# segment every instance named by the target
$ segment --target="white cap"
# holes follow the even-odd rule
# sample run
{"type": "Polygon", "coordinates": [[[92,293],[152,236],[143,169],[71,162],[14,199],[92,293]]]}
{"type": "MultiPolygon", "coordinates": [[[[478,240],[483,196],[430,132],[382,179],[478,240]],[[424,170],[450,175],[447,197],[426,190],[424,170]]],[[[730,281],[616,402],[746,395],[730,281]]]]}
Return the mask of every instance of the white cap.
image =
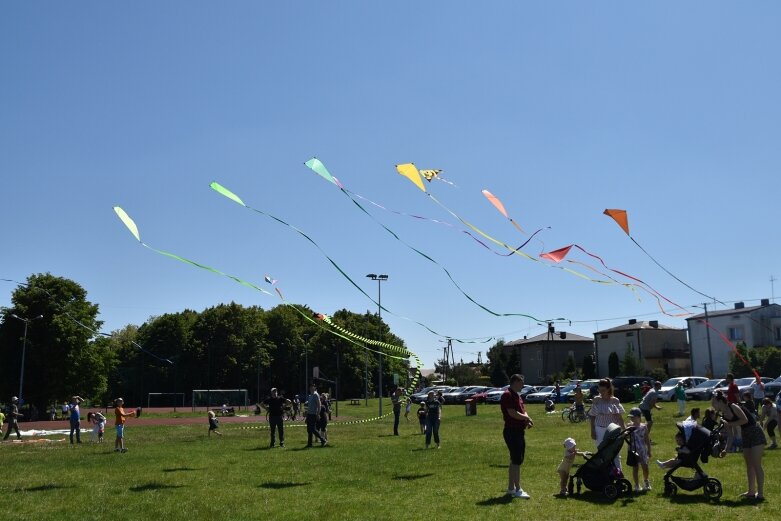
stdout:
{"type": "Polygon", "coordinates": [[[564,446],[567,450],[571,450],[576,447],[576,441],[572,438],[566,438],[564,442],[564,446]]]}

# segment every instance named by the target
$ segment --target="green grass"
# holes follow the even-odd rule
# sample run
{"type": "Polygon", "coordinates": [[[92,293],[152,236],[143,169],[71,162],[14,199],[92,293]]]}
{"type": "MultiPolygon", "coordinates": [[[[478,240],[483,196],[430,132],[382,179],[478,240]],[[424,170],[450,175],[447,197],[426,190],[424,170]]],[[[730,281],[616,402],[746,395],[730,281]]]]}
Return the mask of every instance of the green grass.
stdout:
{"type": "MultiPolygon", "coordinates": [[[[737,495],[746,489],[745,468],[740,454],[707,463],[705,470],[722,481],[725,493],[720,502],[709,503],[701,493],[680,492],[674,499],[661,496],[662,471],[652,465],[653,492],[608,503],[601,496],[590,492],[566,500],[553,497],[558,490],[557,466],[561,458],[563,439],[572,435],[582,448],[592,449],[587,424],[563,423],[559,414],[546,416],[539,405],[528,407],[536,425],[527,435],[527,457],[522,469],[522,485],[533,497],[529,501],[505,499],[502,495],[506,487],[508,455],[501,436],[501,418],[497,405],[480,405],[477,417],[466,417],[462,406],[446,406],[441,429],[442,450],[424,450],[416,419],[407,423],[402,416],[401,437],[390,436],[392,419],[330,427],[331,447],[304,449],[306,432],[303,427],[287,427],[287,449],[268,449],[268,430],[244,429],[222,422],[223,438],[206,437],[207,426],[141,426],[128,422],[126,438],[129,453],[113,453],[113,428],[106,429],[107,443],[72,447],[66,444],[0,444],[0,497],[4,497],[4,509],[19,519],[66,520],[100,519],[219,520],[419,520],[530,519],[605,519],[607,515],[622,519],[711,519],[728,515],[733,519],[777,519],[781,516],[780,451],[766,451],[764,460],[767,502],[757,505],[739,501],[737,495]]],[[[656,412],[654,457],[666,458],[674,454],[674,406],[656,412]]],[[[342,405],[339,411],[361,419],[376,415],[376,401],[370,407],[342,405]]]]}

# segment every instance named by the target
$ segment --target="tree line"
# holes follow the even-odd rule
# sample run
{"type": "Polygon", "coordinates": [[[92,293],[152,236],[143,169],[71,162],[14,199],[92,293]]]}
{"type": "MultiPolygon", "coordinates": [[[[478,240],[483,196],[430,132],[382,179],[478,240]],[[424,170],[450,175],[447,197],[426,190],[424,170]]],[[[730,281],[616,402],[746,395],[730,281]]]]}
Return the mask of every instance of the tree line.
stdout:
{"type": "MultiPolygon", "coordinates": [[[[47,273],[32,275],[11,294],[11,306],[2,310],[0,326],[0,402],[19,392],[23,351],[25,352],[23,399],[41,412],[73,395],[83,396],[95,404],[106,404],[119,395],[130,405],[145,405],[148,393],[185,393],[188,404],[192,389],[248,389],[250,400],[265,396],[272,386],[292,396],[307,389],[306,368],[319,367],[321,375],[331,380],[338,378],[340,398],[363,397],[368,382],[369,394],[377,392],[378,355],[333,334],[301,315],[313,316],[313,311],[304,305],[280,305],[267,310],[260,307],[221,303],[201,311],[185,310],[151,317],[141,325],[128,325],[109,334],[100,333],[99,305],[88,301],[86,290],[74,281],[47,273]],[[43,318],[28,322],[26,343],[24,339],[24,321],[39,316],[43,318]]],[[[405,345],[376,314],[359,314],[343,309],[332,314],[334,323],[361,336],[400,346],[405,345]]],[[[384,356],[382,362],[384,392],[393,387],[393,377],[396,373],[402,386],[407,381],[408,362],[384,356]]]]}

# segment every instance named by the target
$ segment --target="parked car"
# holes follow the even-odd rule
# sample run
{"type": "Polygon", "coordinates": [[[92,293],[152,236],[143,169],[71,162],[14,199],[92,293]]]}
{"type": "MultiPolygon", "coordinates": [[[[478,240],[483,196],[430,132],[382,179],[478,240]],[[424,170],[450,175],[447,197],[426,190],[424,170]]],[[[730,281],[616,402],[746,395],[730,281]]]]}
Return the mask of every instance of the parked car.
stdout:
{"type": "Polygon", "coordinates": [[[570,395],[575,389],[577,384],[569,384],[560,388],[560,394],[558,402],[562,403],[568,403],[570,395]]]}
{"type": "MultiPolygon", "coordinates": [[[[749,390],[751,384],[756,380],[755,377],[747,377],[743,378],[735,379],[735,383],[738,387],[740,396],[742,396],[745,391],[749,390]]],[[[713,390],[714,393],[720,390],[726,395],[728,388],[725,381],[725,385],[720,387],[713,390]]],[[[761,377],[761,381],[766,385],[772,382],[773,379],[766,377],[761,377]]]]}
{"type": "Polygon", "coordinates": [[[541,391],[529,393],[524,397],[524,401],[528,403],[544,403],[545,401],[553,396],[555,390],[555,386],[546,386],[541,391]]]}
{"type": "Polygon", "coordinates": [[[420,403],[426,400],[429,391],[439,392],[438,391],[446,392],[450,390],[450,386],[431,386],[427,387],[420,391],[411,395],[410,400],[414,403],[420,403]]]}
{"type": "Polygon", "coordinates": [[[688,400],[711,400],[714,389],[726,385],[726,379],[711,379],[700,383],[697,385],[685,391],[687,401],[688,400]]]}
{"type": "Polygon", "coordinates": [[[765,384],[765,396],[774,399],[781,390],[781,376],[780,376],[771,382],[765,384]]]}
{"type": "MultiPolygon", "coordinates": [[[[486,403],[499,403],[501,396],[504,392],[510,385],[506,385],[503,387],[495,389],[486,393],[486,403]]],[[[532,387],[530,386],[524,386],[527,387],[532,387]]]]}
{"type": "MultiPolygon", "coordinates": [[[[614,378],[612,381],[614,388],[614,394],[621,402],[625,403],[634,402],[634,395],[631,388],[636,384],[642,385],[643,382],[651,380],[646,376],[620,376],[614,378]]],[[[591,397],[598,395],[598,392],[594,395],[591,397]]]]}
{"type": "Polygon", "coordinates": [[[457,396],[461,393],[468,388],[466,387],[456,387],[452,388],[446,392],[443,392],[443,397],[446,404],[452,404],[457,403],[457,396]]]}
{"type": "Polygon", "coordinates": [[[485,403],[488,391],[492,391],[496,389],[492,387],[482,386],[477,386],[464,393],[464,401],[468,399],[474,400],[478,403],[485,403]]]}
{"type": "Polygon", "coordinates": [[[675,401],[675,389],[680,381],[686,390],[697,385],[707,380],[705,377],[693,376],[688,376],[686,377],[674,377],[669,379],[663,383],[661,388],[657,393],[660,401],[675,401]]]}

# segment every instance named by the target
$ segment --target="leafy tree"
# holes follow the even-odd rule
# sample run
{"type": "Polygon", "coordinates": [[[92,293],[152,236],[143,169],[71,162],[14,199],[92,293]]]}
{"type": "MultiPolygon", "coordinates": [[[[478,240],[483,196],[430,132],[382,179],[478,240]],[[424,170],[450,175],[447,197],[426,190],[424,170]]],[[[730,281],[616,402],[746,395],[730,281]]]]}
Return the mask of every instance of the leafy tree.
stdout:
{"type": "Polygon", "coordinates": [[[23,286],[18,287],[11,295],[11,307],[6,309],[0,327],[0,384],[4,396],[16,395],[21,363],[24,323],[12,317],[13,314],[32,320],[28,326],[25,357],[23,398],[42,412],[47,406],[76,394],[95,401],[106,392],[108,372],[113,368],[114,361],[111,353],[100,344],[92,341],[101,324],[97,319],[98,306],[86,300],[87,292],[77,282],[47,273],[31,275],[23,286]],[[33,320],[37,315],[43,318],[33,320]]]}
{"type": "Polygon", "coordinates": [[[659,368],[657,367],[648,373],[648,375],[650,382],[656,382],[654,381],[664,382],[668,379],[668,375],[663,368],[659,368]]]}
{"type": "Polygon", "coordinates": [[[593,354],[584,356],[582,369],[583,375],[583,379],[592,379],[596,378],[596,367],[593,354]]]}
{"type": "Polygon", "coordinates": [[[576,364],[573,356],[568,356],[568,357],[564,366],[562,376],[562,380],[566,380],[577,376],[577,372],[578,372],[576,364]]]}
{"type": "Polygon", "coordinates": [[[626,349],[624,357],[620,364],[621,368],[621,374],[628,376],[635,376],[641,374],[642,369],[642,365],[635,354],[633,346],[629,344],[626,349]]]}
{"type": "Polygon", "coordinates": [[[736,378],[749,377],[753,375],[750,366],[746,364],[743,360],[749,361],[751,363],[746,345],[742,342],[740,342],[735,345],[737,352],[742,356],[738,357],[734,353],[730,353],[729,370],[736,378]]]}
{"type": "Polygon", "coordinates": [[[771,377],[776,377],[777,375],[781,375],[781,350],[773,346],[769,346],[763,349],[763,361],[762,361],[760,374],[771,377]]]}
{"type": "Polygon", "coordinates": [[[620,368],[620,364],[618,356],[616,352],[611,352],[608,358],[608,374],[610,378],[613,378],[619,374],[620,368]]]}

